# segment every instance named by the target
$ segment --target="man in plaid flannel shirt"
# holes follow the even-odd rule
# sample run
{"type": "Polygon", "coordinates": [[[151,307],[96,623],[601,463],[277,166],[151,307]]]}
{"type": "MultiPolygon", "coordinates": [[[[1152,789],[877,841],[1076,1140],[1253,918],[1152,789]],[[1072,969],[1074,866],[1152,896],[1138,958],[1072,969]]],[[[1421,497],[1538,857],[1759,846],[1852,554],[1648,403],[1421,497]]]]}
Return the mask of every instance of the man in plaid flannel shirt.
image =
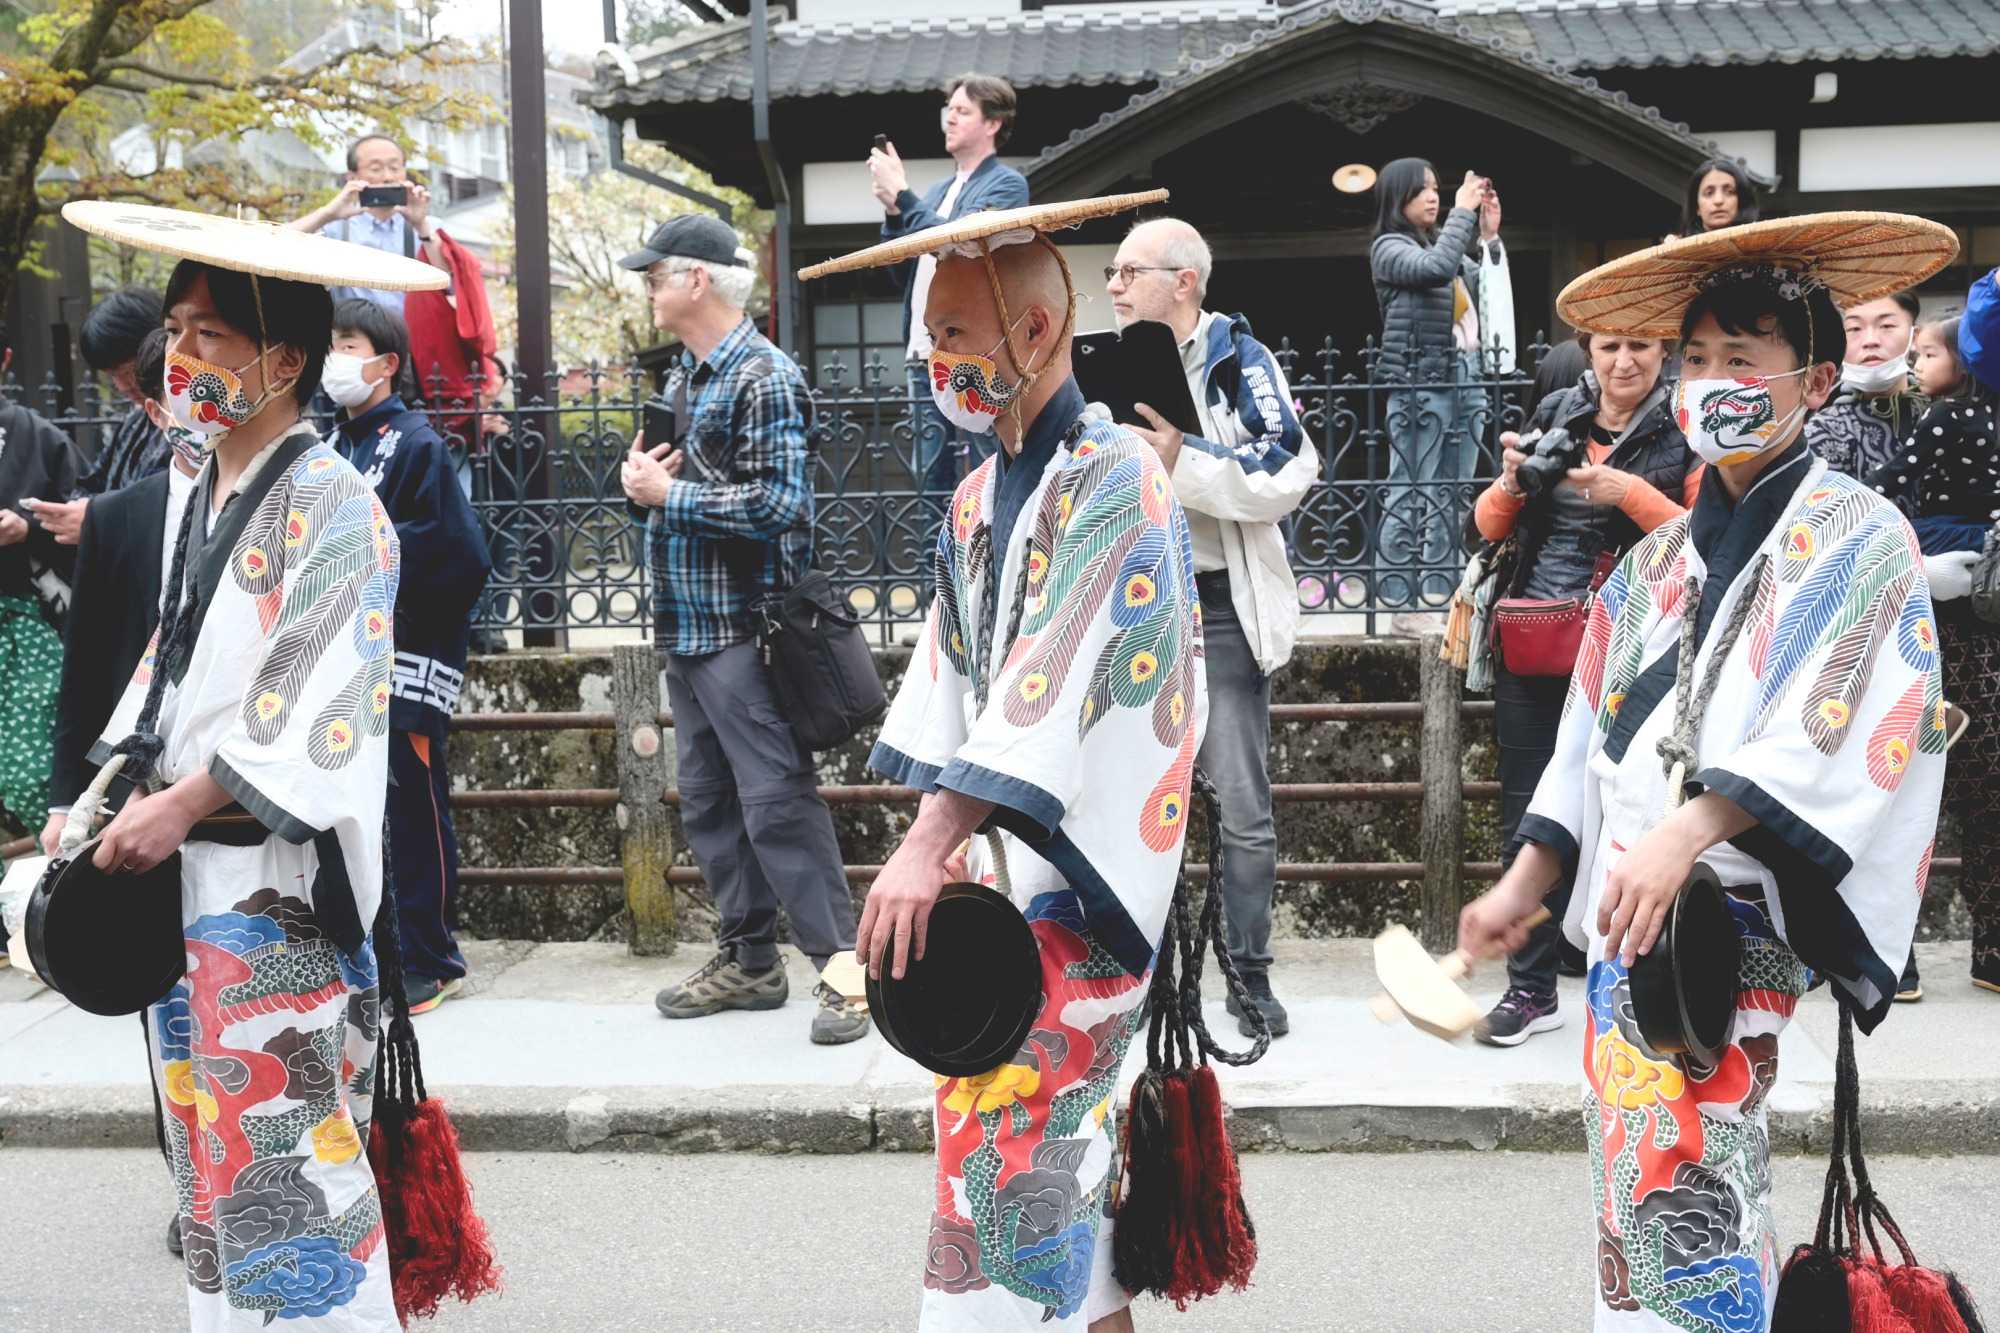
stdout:
{"type": "MultiPolygon", "coordinates": [[[[645,273],[655,323],[686,347],[669,385],[679,440],[636,441],[622,468],[621,482],[635,518],[645,523],[654,584],[656,635],[673,712],[683,824],[719,911],[718,952],[699,972],[658,994],[656,1005],[669,1018],[693,1018],[733,1008],[770,1009],[784,1005],[790,989],[776,940],[779,907],[784,909],[794,943],[822,970],[831,954],[854,948],[856,919],[830,812],[818,793],[813,760],[780,706],[756,638],[758,599],[789,587],[810,565],[814,500],[808,439],[810,400],[799,368],[756,330],[742,312],[755,278],[730,226],[704,213],[673,218],[621,264],[645,273]]],[[[868,1032],[868,1016],[821,982],[810,1038],[821,1045],[853,1041],[868,1032]]]]}

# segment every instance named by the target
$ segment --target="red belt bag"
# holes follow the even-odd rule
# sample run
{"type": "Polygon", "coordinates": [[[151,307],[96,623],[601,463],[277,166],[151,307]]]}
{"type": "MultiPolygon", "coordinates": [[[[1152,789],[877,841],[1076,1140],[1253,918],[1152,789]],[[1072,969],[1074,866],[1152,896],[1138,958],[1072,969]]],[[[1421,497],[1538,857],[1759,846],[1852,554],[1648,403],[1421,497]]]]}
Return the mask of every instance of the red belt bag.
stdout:
{"type": "Polygon", "coordinates": [[[1574,669],[1592,600],[1618,559],[1617,552],[1600,553],[1587,594],[1580,598],[1550,599],[1504,598],[1494,605],[1493,630],[1506,669],[1517,676],[1551,677],[1569,675],[1574,669]]]}

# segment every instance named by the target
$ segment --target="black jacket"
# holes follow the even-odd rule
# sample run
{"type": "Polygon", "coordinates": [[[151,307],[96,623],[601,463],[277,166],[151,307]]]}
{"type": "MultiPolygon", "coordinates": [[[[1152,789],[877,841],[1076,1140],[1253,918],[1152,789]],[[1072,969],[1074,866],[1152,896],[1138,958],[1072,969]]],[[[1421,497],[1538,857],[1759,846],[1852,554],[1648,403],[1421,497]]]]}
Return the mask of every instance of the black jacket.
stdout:
{"type": "Polygon", "coordinates": [[[49,799],[52,806],[69,806],[96,774],[86,758],[131,679],[157,625],[169,477],[161,471],[120,489],[95,496],[87,507],[76,551],[72,596],[57,709],[49,799]]]}

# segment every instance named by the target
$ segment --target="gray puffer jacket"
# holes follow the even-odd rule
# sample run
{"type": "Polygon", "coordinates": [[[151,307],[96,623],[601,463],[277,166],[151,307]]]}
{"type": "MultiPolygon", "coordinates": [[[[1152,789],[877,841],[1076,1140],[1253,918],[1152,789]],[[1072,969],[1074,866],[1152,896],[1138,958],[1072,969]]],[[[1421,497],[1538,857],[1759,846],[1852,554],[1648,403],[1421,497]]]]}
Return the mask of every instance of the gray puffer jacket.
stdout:
{"type": "Polygon", "coordinates": [[[1382,354],[1377,373],[1410,376],[1441,373],[1455,347],[1453,278],[1464,278],[1470,296],[1478,293],[1478,266],[1468,255],[1477,232],[1478,216],[1474,209],[1452,208],[1433,245],[1427,245],[1415,234],[1397,231],[1376,236],[1371,248],[1371,269],[1383,325],[1382,354]]]}

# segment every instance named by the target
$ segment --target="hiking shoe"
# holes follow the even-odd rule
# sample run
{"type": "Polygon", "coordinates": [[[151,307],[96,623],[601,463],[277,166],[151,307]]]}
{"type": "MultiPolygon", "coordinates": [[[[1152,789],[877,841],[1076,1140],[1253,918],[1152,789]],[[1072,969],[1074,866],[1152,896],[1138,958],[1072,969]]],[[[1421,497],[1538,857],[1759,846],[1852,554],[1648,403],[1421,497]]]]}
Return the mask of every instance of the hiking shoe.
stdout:
{"type": "Polygon", "coordinates": [[[845,1044],[866,1035],[870,1028],[870,1017],[866,1010],[851,1002],[825,983],[820,981],[813,990],[820,1004],[811,1024],[810,1039],[814,1044],[829,1045],[845,1044]]]}
{"type": "Polygon", "coordinates": [[[665,1017],[679,1019],[706,1016],[730,1009],[767,1010],[783,1007],[788,998],[789,990],[785,967],[781,959],[765,972],[749,972],[728,953],[722,952],[685,980],[658,993],[655,1005],[665,1017]]]}
{"type": "Polygon", "coordinates": [[[1475,1038],[1486,1044],[1503,1047],[1518,1046],[1534,1033],[1555,1030],[1563,1026],[1556,996],[1541,994],[1519,987],[1510,987],[1501,1000],[1474,1028],[1475,1038]]]}
{"type": "Polygon", "coordinates": [[[408,1003],[409,1013],[413,1016],[434,1010],[446,1000],[457,993],[462,988],[462,978],[439,979],[417,974],[405,974],[405,992],[408,1003]]]}
{"type": "Polygon", "coordinates": [[[1922,1001],[1924,994],[1913,951],[1899,980],[1894,997],[1895,1002],[1904,1003],[1912,1003],[1922,1001]]]}
{"type": "MultiPolygon", "coordinates": [[[[1288,1013],[1272,992],[1268,974],[1246,973],[1241,976],[1249,999],[1266,1018],[1272,1038],[1286,1035],[1289,1031],[1288,1013]]],[[[1238,1032],[1244,1036],[1254,1036],[1254,1028],[1233,995],[1228,995],[1225,1002],[1226,1012],[1238,1019],[1238,1032]]]]}
{"type": "Polygon", "coordinates": [[[181,1229],[181,1218],[177,1213],[171,1220],[166,1233],[166,1246],[170,1253],[178,1258],[184,1257],[184,1248],[181,1229]]]}

